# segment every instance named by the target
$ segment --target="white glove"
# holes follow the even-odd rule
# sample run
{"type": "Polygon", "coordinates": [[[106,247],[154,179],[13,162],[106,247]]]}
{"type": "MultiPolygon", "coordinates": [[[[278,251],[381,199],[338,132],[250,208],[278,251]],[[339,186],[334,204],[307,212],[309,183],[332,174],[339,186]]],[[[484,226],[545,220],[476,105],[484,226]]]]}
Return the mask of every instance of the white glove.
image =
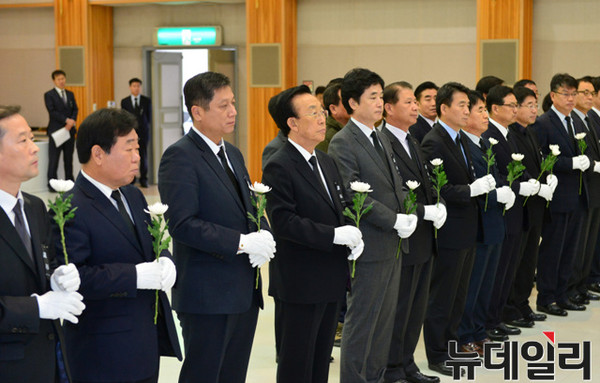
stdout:
{"type": "Polygon", "coordinates": [[[574,170],[579,170],[584,171],[588,169],[590,165],[590,162],[588,157],[584,155],[580,155],[572,158],[573,163],[572,166],[574,170]]]}
{"type": "Polygon", "coordinates": [[[354,247],[351,247],[351,253],[348,257],[348,260],[352,260],[350,261],[356,260],[360,257],[364,249],[364,243],[362,239],[361,239],[358,245],[354,247]]]}
{"type": "Polygon", "coordinates": [[[78,270],[72,262],[68,265],[63,265],[57,268],[53,273],[50,279],[51,289],[54,291],[72,292],[77,291],[79,287],[81,282],[78,270]]]}
{"type": "Polygon", "coordinates": [[[345,225],[334,229],[334,236],[333,243],[337,245],[344,245],[352,247],[356,247],[362,239],[362,233],[357,227],[349,225],[345,225]]]}
{"type": "Polygon", "coordinates": [[[555,175],[551,174],[546,177],[547,184],[551,187],[553,194],[558,184],[558,179],[555,175]]]}
{"type": "Polygon", "coordinates": [[[438,219],[434,221],[433,220],[433,224],[436,229],[440,229],[444,224],[447,218],[447,210],[444,204],[439,204],[438,209],[442,212],[438,215],[438,219]]]}
{"type": "Polygon", "coordinates": [[[417,222],[417,217],[413,214],[408,215],[406,214],[397,214],[397,219],[393,229],[397,230],[397,231],[400,238],[406,238],[410,237],[416,228],[417,222]]]}
{"type": "Polygon", "coordinates": [[[161,290],[162,286],[162,265],[156,261],[151,262],[147,262],[141,263],[135,265],[136,269],[136,285],[137,289],[161,290]]]}
{"type": "Polygon", "coordinates": [[[594,166],[593,171],[597,173],[600,173],[600,161],[594,161],[594,166]]]}
{"type": "Polygon", "coordinates": [[[167,257],[159,257],[159,261],[158,261],[162,268],[161,277],[161,289],[166,292],[172,288],[175,282],[177,274],[175,265],[171,259],[167,257]]]}
{"type": "Polygon", "coordinates": [[[498,202],[504,204],[506,210],[510,209],[514,204],[516,196],[515,195],[513,191],[507,186],[503,186],[501,187],[496,189],[496,197],[498,202]]]}
{"type": "Polygon", "coordinates": [[[553,192],[552,188],[548,185],[546,184],[542,184],[538,193],[539,196],[543,198],[547,201],[551,201],[553,196],[553,192]]]}
{"type": "Polygon", "coordinates": [[[270,248],[273,250],[267,254],[268,256],[268,260],[273,259],[276,251],[276,243],[270,231],[264,230],[257,231],[264,239],[266,241],[270,244],[270,248]]]}
{"type": "Polygon", "coordinates": [[[471,184],[469,185],[470,189],[470,196],[473,197],[488,193],[495,188],[496,182],[492,175],[489,174],[477,179],[471,184]]]}
{"type": "Polygon", "coordinates": [[[540,185],[539,181],[533,180],[535,179],[530,179],[529,181],[525,182],[520,182],[519,194],[526,197],[534,195],[539,191],[540,185]]]}
{"type": "Polygon", "coordinates": [[[78,322],[77,316],[81,314],[85,308],[85,304],[82,302],[83,298],[78,292],[55,291],[49,291],[42,295],[33,294],[32,296],[36,297],[38,305],[39,313],[40,318],[52,320],[61,319],[70,321],[72,323],[77,324],[78,322]]]}
{"type": "Polygon", "coordinates": [[[238,253],[257,254],[263,254],[270,258],[275,252],[275,242],[272,236],[268,231],[264,230],[264,231],[255,232],[248,234],[242,234],[240,237],[239,248],[238,253]]]}
{"type": "Polygon", "coordinates": [[[265,264],[269,262],[272,257],[269,253],[250,253],[249,255],[248,253],[249,261],[252,267],[260,267],[265,264]]]}

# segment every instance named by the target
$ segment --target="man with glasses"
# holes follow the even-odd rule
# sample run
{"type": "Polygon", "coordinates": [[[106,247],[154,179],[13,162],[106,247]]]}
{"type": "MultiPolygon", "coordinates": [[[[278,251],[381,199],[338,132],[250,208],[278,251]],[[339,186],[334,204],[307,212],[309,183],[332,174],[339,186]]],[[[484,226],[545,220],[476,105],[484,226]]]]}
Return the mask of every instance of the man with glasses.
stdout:
{"type": "MultiPolygon", "coordinates": [[[[525,228],[523,218],[523,202],[525,198],[540,193],[550,198],[552,189],[546,185],[542,186],[525,171],[512,185],[513,191],[517,196],[514,207],[506,212],[505,216],[506,232],[498,265],[486,325],[491,340],[498,340],[509,335],[517,335],[521,333],[520,329],[509,326],[502,322],[502,313],[510,292],[519,260],[519,248],[522,234],[525,228]]],[[[507,127],[515,121],[518,107],[517,100],[511,88],[501,85],[490,88],[486,101],[486,107],[490,116],[489,128],[481,136],[487,139],[494,138],[498,143],[492,147],[500,174],[504,178],[508,177],[508,167],[512,160],[511,155],[519,152],[515,139],[507,127]]],[[[532,327],[534,323],[528,322],[523,324],[524,327],[532,327]]]]}
{"type": "Polygon", "coordinates": [[[543,227],[537,269],[537,310],[551,315],[564,316],[568,315],[567,310],[585,310],[585,306],[572,303],[568,298],[567,287],[584,222],[584,212],[587,202],[587,179],[583,177],[582,193],[579,194],[580,175],[590,167],[590,159],[580,153],[574,135],[582,131],[580,124],[574,124],[571,115],[577,95],[577,81],[569,74],[555,74],[551,81],[551,98],[553,105],[547,112],[540,116],[532,127],[537,136],[543,155],[548,155],[551,151],[549,145],[558,145],[561,153],[553,169],[554,173],[560,181],[549,206],[550,218],[543,227]]]}
{"type": "MultiPolygon", "coordinates": [[[[584,212],[584,224],[580,242],[580,246],[573,264],[573,271],[569,280],[569,299],[575,304],[589,304],[589,300],[600,300],[600,296],[588,292],[587,280],[596,248],[596,243],[600,226],[600,198],[588,198],[588,207],[584,212]]],[[[574,122],[583,127],[586,134],[585,140],[587,144],[586,154],[592,162],[590,168],[586,173],[589,197],[600,195],[600,145],[598,139],[597,127],[595,122],[587,116],[593,105],[593,99],[595,91],[592,82],[592,77],[588,76],[578,79],[577,95],[572,115],[574,122]]]]}

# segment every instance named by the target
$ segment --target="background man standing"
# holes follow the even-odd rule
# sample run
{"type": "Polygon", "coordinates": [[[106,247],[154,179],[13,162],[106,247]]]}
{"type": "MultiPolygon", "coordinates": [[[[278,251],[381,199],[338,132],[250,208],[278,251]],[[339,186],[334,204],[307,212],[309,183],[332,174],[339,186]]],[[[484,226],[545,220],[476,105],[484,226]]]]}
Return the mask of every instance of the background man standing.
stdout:
{"type": "Polygon", "coordinates": [[[415,90],[415,96],[417,100],[419,114],[417,120],[409,129],[412,136],[420,143],[428,132],[430,131],[437,119],[436,102],[437,93],[439,88],[436,84],[430,81],[427,81],[420,84],[415,90]]]}
{"type": "Polygon", "coordinates": [[[20,107],[0,105],[0,350],[0,382],[29,382],[34,383],[65,382],[69,373],[59,318],[76,324],[84,307],[81,295],[76,292],[80,283],[79,274],[74,265],[62,266],[55,270],[48,281],[49,272],[56,266],[52,251],[50,221],[43,200],[20,190],[22,183],[38,175],[38,148],[33,141],[33,134],[25,119],[19,113],[20,107]],[[57,349],[59,340],[62,346],[57,349]]]}
{"type": "MultiPolygon", "coordinates": [[[[176,272],[174,264],[166,250],[161,254],[160,261],[155,261],[151,236],[147,229],[150,217],[145,211],[147,202],[139,189],[129,185],[137,172],[139,163],[137,134],[134,129],[137,120],[129,113],[118,109],[102,109],[89,115],[81,124],[77,142],[77,150],[82,169],[72,190],[72,205],[77,208],[74,218],[66,224],[65,235],[71,262],[78,266],[81,274],[81,289],[87,308],[78,325],[65,324],[66,347],[71,359],[74,382],[126,382],[155,383],[158,379],[160,355],[182,358],[170,306],[166,294],[175,282],[176,272]],[[154,323],[156,290],[159,290],[158,321],[154,323]]],[[[61,248],[58,226],[54,223],[55,247],[58,252],[61,248]]]]}
{"type": "Polygon", "coordinates": [[[258,310],[263,304],[261,286],[255,287],[259,267],[274,257],[275,243],[269,231],[267,221],[263,219],[260,232],[249,219],[247,213],[257,214],[250,198],[249,177],[241,152],[237,148],[223,140],[223,135],[234,131],[236,114],[234,95],[227,77],[220,73],[206,72],[190,78],[184,86],[185,103],[194,124],[188,133],[164,152],[159,169],[159,190],[163,203],[170,205],[166,215],[169,221],[179,276],[177,284],[173,290],[173,304],[182,326],[186,357],[181,370],[179,382],[244,382],[258,316],[258,310]]]}
{"type": "Polygon", "coordinates": [[[334,136],[336,134],[346,125],[350,117],[347,112],[342,103],[341,92],[341,81],[339,82],[335,82],[326,89],[323,95],[323,103],[328,115],[326,121],[326,131],[325,138],[322,142],[318,144],[316,148],[327,153],[328,151],[329,144],[334,136]]]}
{"type": "Polygon", "coordinates": [[[135,115],[137,119],[137,126],[136,131],[138,135],[139,141],[140,169],[140,186],[144,187],[148,187],[148,145],[150,141],[152,113],[151,102],[150,98],[141,94],[142,82],[139,78],[132,78],[129,82],[130,96],[126,97],[121,100],[121,108],[135,115]]]}
{"type": "MultiPolygon", "coordinates": [[[[64,71],[60,70],[56,70],[51,74],[55,87],[44,94],[44,100],[46,108],[49,114],[49,121],[47,129],[47,133],[49,137],[49,157],[47,178],[49,183],[49,179],[58,179],[57,171],[60,154],[62,151],[64,165],[65,179],[73,180],[73,155],[76,129],[75,128],[78,112],[78,107],[72,92],[65,89],[66,79],[66,75],[64,71]],[[51,134],[64,127],[69,131],[70,137],[67,141],[57,147],[51,134]]],[[[49,189],[53,191],[49,184],[48,185],[49,189]]]]}

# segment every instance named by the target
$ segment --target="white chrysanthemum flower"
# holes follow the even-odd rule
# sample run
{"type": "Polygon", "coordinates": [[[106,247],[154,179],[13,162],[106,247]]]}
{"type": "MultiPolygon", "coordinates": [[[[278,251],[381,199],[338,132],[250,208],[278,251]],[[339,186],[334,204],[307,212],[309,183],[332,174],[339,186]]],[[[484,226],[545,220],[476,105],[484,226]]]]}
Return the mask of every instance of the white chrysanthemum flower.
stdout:
{"type": "Polygon", "coordinates": [[[258,194],[263,194],[267,193],[272,190],[272,188],[259,182],[256,182],[255,180],[254,184],[249,186],[249,189],[258,194]]]}
{"type": "Polygon", "coordinates": [[[420,183],[416,181],[412,180],[407,180],[406,183],[410,190],[414,190],[420,186],[420,183]]]}
{"type": "Polygon", "coordinates": [[[149,214],[158,216],[163,215],[168,209],[168,205],[164,204],[160,202],[156,202],[155,204],[149,205],[147,210],[145,209],[144,211],[149,214]]]}
{"type": "Polygon", "coordinates": [[[66,180],[52,179],[49,182],[51,187],[56,191],[60,193],[62,193],[66,192],[70,190],[74,187],[74,182],[70,180],[66,180]]]}
{"type": "Polygon", "coordinates": [[[495,139],[491,137],[488,139],[492,147],[493,146],[497,144],[498,144],[498,140],[495,139]]]}
{"type": "Polygon", "coordinates": [[[439,166],[443,164],[443,160],[439,158],[436,158],[430,161],[430,163],[434,166],[439,166]]]}
{"type": "Polygon", "coordinates": [[[350,187],[353,191],[363,193],[368,193],[373,191],[371,188],[370,184],[363,182],[357,181],[355,181],[350,183],[350,187]]]}
{"type": "Polygon", "coordinates": [[[523,160],[524,159],[524,155],[519,153],[513,153],[512,152],[511,157],[514,161],[519,161],[519,162],[523,160]]]}

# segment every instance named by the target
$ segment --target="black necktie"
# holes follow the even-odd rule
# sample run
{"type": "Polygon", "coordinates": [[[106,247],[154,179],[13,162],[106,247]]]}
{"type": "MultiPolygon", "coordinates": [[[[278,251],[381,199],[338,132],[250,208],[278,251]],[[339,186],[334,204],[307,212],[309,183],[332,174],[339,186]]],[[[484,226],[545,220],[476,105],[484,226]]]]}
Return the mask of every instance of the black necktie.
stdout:
{"type": "Polygon", "coordinates": [[[373,130],[371,134],[371,136],[375,149],[381,158],[384,164],[387,166],[387,160],[386,156],[377,136],[377,134],[375,130],[373,130]]]}
{"type": "Polygon", "coordinates": [[[138,102],[138,97],[135,97],[134,100],[135,100],[134,109],[137,115],[138,113],[139,115],[140,110],[139,101],[138,102]]]}
{"type": "Polygon", "coordinates": [[[134,234],[136,234],[135,227],[131,219],[131,218],[127,212],[121,197],[119,190],[114,190],[111,194],[111,198],[116,201],[118,209],[119,212],[125,222],[132,232],[134,234]]]}
{"type": "Polygon", "coordinates": [[[416,153],[416,150],[413,143],[411,139],[411,135],[407,134],[406,138],[407,144],[409,148],[410,154],[410,156],[417,165],[418,168],[421,169],[421,164],[419,159],[416,153]]]}
{"type": "Polygon", "coordinates": [[[17,201],[13,210],[15,217],[15,228],[25,247],[31,260],[33,261],[33,255],[32,248],[31,239],[26,229],[24,222],[24,218],[22,213],[20,200],[17,201]]]}
{"type": "Polygon", "coordinates": [[[63,101],[63,102],[66,106],[67,102],[67,99],[65,90],[61,89],[61,97],[63,101]]]}
{"type": "Polygon", "coordinates": [[[567,117],[566,115],[565,120],[567,124],[567,129],[572,142],[573,148],[574,146],[575,151],[577,151],[577,143],[575,139],[573,128],[573,126],[571,122],[571,119],[568,115],[567,117]]]}
{"type": "Polygon", "coordinates": [[[465,163],[468,169],[468,164],[466,156],[466,154],[463,149],[460,137],[460,133],[458,133],[455,139],[455,142],[458,148],[464,159],[465,163]]]}
{"type": "Polygon", "coordinates": [[[309,158],[309,162],[316,177],[319,183],[325,192],[329,195],[328,190],[325,186],[321,177],[319,170],[317,163],[318,164],[316,156],[315,157],[314,155],[309,158]]]}
{"type": "Polygon", "coordinates": [[[244,202],[243,201],[240,187],[235,176],[235,175],[229,166],[225,153],[223,146],[221,146],[217,156],[221,159],[221,163],[227,175],[238,194],[240,201],[244,202]]]}

